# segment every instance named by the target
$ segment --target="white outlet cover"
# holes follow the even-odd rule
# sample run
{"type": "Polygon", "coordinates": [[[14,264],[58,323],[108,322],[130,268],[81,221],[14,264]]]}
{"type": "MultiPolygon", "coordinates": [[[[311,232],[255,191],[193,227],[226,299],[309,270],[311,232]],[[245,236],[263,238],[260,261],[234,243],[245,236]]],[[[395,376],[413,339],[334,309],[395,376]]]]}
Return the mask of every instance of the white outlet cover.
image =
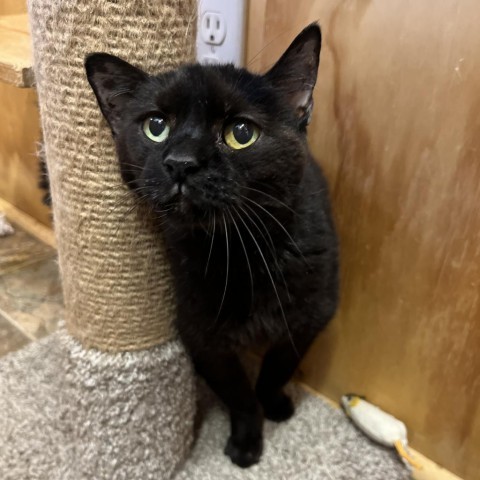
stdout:
{"type": "Polygon", "coordinates": [[[203,64],[226,63],[232,63],[238,66],[244,65],[244,48],[246,9],[246,0],[198,0],[197,43],[197,61],[203,64]]]}
{"type": "Polygon", "coordinates": [[[224,42],[226,34],[226,20],[221,13],[207,11],[203,13],[202,17],[200,20],[199,24],[201,39],[204,43],[212,45],[220,45],[224,42]]]}

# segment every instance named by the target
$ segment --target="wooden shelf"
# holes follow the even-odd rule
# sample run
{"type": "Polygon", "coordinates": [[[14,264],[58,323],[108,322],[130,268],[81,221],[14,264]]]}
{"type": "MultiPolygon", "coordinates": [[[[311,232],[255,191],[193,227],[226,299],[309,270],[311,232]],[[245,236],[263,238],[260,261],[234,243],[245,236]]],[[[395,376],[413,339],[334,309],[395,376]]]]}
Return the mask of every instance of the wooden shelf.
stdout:
{"type": "Polygon", "coordinates": [[[56,242],[54,232],[52,228],[48,227],[0,197],[0,212],[3,212],[7,216],[8,220],[14,222],[26,231],[39,240],[55,249],[56,247],[56,242]]]}
{"type": "Polygon", "coordinates": [[[32,53],[27,14],[21,14],[17,15],[0,15],[0,81],[20,87],[32,87],[34,82],[32,53]]]}

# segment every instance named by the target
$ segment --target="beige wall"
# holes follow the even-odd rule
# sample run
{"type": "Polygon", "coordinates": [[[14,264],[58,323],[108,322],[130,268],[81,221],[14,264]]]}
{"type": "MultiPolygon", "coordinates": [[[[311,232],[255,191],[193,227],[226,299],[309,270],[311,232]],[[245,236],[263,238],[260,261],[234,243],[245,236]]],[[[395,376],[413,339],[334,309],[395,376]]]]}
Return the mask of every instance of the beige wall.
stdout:
{"type": "Polygon", "coordinates": [[[407,422],[413,446],[437,462],[468,480],[480,479],[480,30],[480,5],[477,0],[444,0],[440,2],[409,0],[296,0],[252,0],[248,27],[247,62],[253,70],[268,68],[304,25],[316,20],[322,25],[324,40],[313,121],[310,130],[311,147],[330,179],[335,214],[342,245],[342,305],[336,319],[314,345],[302,367],[304,378],[311,386],[337,400],[342,393],[355,391],[407,422]]]}

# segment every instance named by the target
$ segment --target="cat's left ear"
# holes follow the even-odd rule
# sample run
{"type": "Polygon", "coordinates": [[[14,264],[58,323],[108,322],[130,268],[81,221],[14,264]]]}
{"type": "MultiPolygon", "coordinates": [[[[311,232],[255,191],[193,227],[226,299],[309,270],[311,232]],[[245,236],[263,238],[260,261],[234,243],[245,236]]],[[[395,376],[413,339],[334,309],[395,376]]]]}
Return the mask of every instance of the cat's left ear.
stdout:
{"type": "Polygon", "coordinates": [[[137,86],[149,77],[146,73],[123,60],[115,56],[104,53],[95,53],[88,55],[85,61],[85,67],[88,80],[96,96],[98,103],[103,114],[110,126],[114,136],[117,135],[120,128],[123,109],[128,101],[133,95],[137,86]]]}
{"type": "Polygon", "coordinates": [[[303,30],[294,40],[285,52],[277,62],[265,75],[268,80],[278,89],[282,92],[295,111],[299,119],[299,125],[302,129],[309,123],[313,106],[313,90],[316,83],[321,45],[321,31],[318,23],[312,23],[303,30]]]}

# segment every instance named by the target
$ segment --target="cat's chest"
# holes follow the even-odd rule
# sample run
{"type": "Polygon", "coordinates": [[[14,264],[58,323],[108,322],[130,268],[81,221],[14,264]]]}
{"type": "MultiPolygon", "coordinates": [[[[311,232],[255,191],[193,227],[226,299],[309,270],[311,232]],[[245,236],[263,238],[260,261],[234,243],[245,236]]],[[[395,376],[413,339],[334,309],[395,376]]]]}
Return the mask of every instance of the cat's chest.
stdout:
{"type": "Polygon", "coordinates": [[[206,238],[194,244],[190,243],[182,248],[177,249],[176,261],[177,265],[177,274],[206,290],[216,291],[217,287],[222,285],[227,289],[240,293],[269,291],[277,286],[282,287],[282,282],[285,271],[286,256],[283,250],[275,247],[271,242],[259,240],[254,244],[235,238],[216,237],[214,238],[206,238]],[[268,284],[270,288],[265,288],[268,284]]]}
{"type": "MultiPolygon", "coordinates": [[[[230,238],[220,237],[206,238],[194,243],[189,242],[185,245],[177,245],[173,259],[173,269],[180,301],[195,304],[209,316],[228,317],[232,323],[244,324],[249,320],[278,316],[282,309],[286,309],[290,294],[288,284],[291,280],[287,266],[288,261],[282,251],[276,250],[265,242],[258,241],[256,246],[230,238]]],[[[262,321],[256,321],[252,323],[265,323],[262,321]]]]}

